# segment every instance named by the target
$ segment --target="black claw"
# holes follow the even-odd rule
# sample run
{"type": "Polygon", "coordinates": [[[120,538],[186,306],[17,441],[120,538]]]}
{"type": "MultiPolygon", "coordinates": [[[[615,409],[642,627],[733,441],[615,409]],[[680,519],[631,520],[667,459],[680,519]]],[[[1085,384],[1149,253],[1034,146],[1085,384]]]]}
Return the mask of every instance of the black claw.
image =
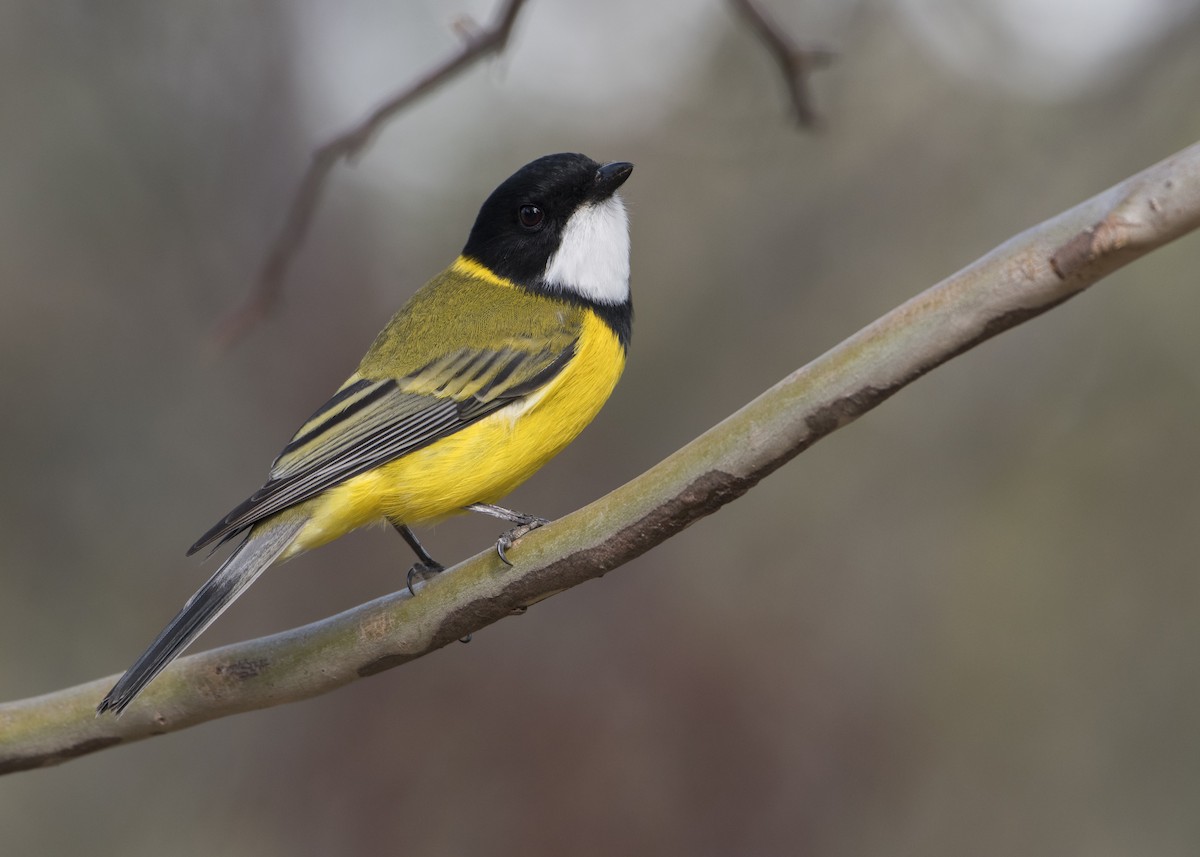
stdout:
{"type": "Polygon", "coordinates": [[[406,576],[407,587],[411,595],[415,597],[416,594],[414,586],[415,582],[424,581],[433,577],[440,573],[444,570],[444,566],[434,560],[429,562],[419,562],[413,565],[409,570],[406,576]]]}
{"type": "Polygon", "coordinates": [[[550,520],[534,516],[523,516],[523,522],[518,526],[501,535],[496,544],[496,551],[500,559],[511,568],[513,564],[507,557],[506,551],[514,545],[516,541],[536,529],[548,523],[550,520]]]}

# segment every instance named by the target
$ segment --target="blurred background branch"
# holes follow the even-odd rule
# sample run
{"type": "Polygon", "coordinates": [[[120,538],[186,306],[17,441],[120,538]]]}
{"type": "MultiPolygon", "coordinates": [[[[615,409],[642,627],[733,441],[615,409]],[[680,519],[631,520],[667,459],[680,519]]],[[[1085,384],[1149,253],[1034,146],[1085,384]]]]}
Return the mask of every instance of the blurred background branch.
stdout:
{"type": "Polygon", "coordinates": [[[1199,142],[1077,206],[1010,239],[969,266],[913,298],[783,380],[713,428],[623,487],[525,538],[512,554],[517,566],[507,571],[490,549],[445,572],[411,598],[404,590],[299,629],[181,659],[161,676],[121,719],[93,716],[93,708],[112,678],[0,707],[0,773],[51,765],[88,753],[239,712],[307,698],[413,660],[514,613],[628,562],[745,493],[764,477],[825,436],[846,425],[925,373],[993,336],[1063,303],[1116,269],[1200,226],[1200,146],[1199,142]]]}
{"type": "Polygon", "coordinates": [[[527,0],[505,0],[491,26],[481,29],[466,18],[457,19],[453,28],[463,43],[457,52],[424,73],[408,86],[388,99],[357,124],[317,149],[286,213],[283,228],[270,249],[251,294],[218,324],[215,336],[218,346],[229,347],[266,316],[279,299],[290,264],[303,243],[329,176],[338,162],[359,156],[379,130],[398,113],[484,57],[504,50],[517,18],[527,0]]]}
{"type": "Polygon", "coordinates": [[[827,68],[836,55],[829,48],[819,45],[802,48],[768,15],[757,0],[729,0],[733,7],[746,18],[753,30],[778,64],[788,90],[791,108],[799,125],[809,128],[816,127],[819,121],[811,90],[810,76],[813,71],[827,68]]]}

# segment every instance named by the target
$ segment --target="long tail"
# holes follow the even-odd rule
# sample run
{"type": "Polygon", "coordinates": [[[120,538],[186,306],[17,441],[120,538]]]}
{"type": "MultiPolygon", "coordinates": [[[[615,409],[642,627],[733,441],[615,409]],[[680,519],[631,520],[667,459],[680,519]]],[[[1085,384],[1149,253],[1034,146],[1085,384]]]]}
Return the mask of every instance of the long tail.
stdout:
{"type": "Polygon", "coordinates": [[[178,656],[248,587],[274,562],[293,540],[306,521],[303,517],[292,521],[270,525],[252,533],[225,561],[215,573],[188,601],[148,648],[125,673],[98,706],[97,714],[112,710],[118,717],[133,700],[165,667],[178,656]]]}

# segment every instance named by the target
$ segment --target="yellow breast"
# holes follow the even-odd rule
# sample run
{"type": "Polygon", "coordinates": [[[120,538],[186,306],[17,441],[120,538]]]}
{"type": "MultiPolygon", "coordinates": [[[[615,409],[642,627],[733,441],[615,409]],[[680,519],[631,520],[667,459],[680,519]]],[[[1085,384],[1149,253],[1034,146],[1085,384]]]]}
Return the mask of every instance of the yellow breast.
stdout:
{"type": "Polygon", "coordinates": [[[427,523],[452,515],[472,503],[494,503],[518,486],[570,443],[597,414],[613,390],[624,368],[625,351],[612,329],[589,310],[572,361],[542,389],[443,439],[328,490],[309,504],[310,520],[288,555],[316,547],[358,527],[387,518],[409,524],[427,523]]]}

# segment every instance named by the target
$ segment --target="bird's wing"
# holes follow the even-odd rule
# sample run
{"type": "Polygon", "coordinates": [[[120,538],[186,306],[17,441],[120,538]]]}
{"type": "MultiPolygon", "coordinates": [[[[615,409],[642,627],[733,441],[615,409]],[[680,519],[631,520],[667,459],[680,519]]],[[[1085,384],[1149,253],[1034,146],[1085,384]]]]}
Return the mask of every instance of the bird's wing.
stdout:
{"type": "Polygon", "coordinates": [[[549,383],[575,356],[578,331],[566,327],[551,336],[513,338],[497,349],[461,348],[445,353],[413,372],[398,378],[366,378],[356,374],[297,431],[273,464],[267,483],[210,529],[189,549],[189,555],[218,540],[224,541],[265,518],[311,498],[326,489],[448,436],[549,383]]]}

